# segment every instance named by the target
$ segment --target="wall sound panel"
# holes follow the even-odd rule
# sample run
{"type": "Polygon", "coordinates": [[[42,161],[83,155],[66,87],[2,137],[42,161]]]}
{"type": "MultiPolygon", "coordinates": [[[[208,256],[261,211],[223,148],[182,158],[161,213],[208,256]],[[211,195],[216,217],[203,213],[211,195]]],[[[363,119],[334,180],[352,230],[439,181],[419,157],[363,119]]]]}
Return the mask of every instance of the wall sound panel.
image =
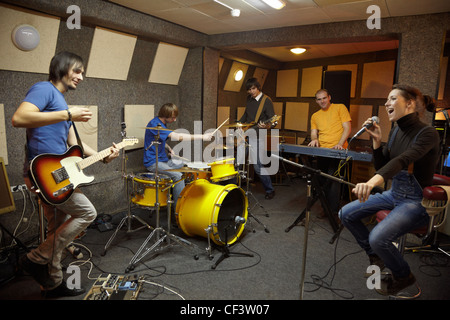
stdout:
{"type": "Polygon", "coordinates": [[[273,102],[274,110],[275,114],[278,115],[282,116],[282,117],[278,122],[278,124],[273,128],[280,129],[282,128],[282,124],[284,116],[283,111],[283,102],[273,102]]]}
{"type": "MultiPolygon", "coordinates": [[[[350,135],[350,137],[354,136],[362,127],[363,123],[369,118],[372,117],[372,105],[350,105],[350,109],[349,110],[352,121],[351,126],[352,124],[352,129],[350,135]]],[[[367,133],[363,133],[362,135],[357,138],[359,139],[368,140],[369,138],[369,134],[367,133]]]]}
{"type": "Polygon", "coordinates": [[[368,63],[364,64],[363,71],[361,94],[361,98],[386,98],[391,90],[393,84],[395,72],[395,60],[391,60],[387,61],[368,63]]]}
{"type": "Polygon", "coordinates": [[[322,76],[323,66],[317,66],[319,67],[305,68],[302,70],[301,93],[301,97],[314,97],[317,91],[322,88],[322,76]]]}
{"type": "Polygon", "coordinates": [[[156,83],[174,85],[178,85],[179,80],[189,49],[182,47],[166,43],[159,43],[153,63],[148,82],[156,83]]]}
{"type": "Polygon", "coordinates": [[[291,130],[304,131],[308,131],[309,113],[309,103],[297,102],[286,102],[286,108],[284,124],[284,129],[291,130]]]}
{"type": "Polygon", "coordinates": [[[268,74],[268,70],[256,67],[254,72],[253,77],[257,79],[260,82],[262,89],[263,87],[268,74]]]}
{"type": "Polygon", "coordinates": [[[246,74],[248,69],[248,65],[237,62],[234,61],[230,69],[226,82],[224,86],[224,90],[227,91],[240,92],[246,74]],[[234,79],[235,75],[235,74],[238,70],[242,70],[243,72],[243,76],[241,80],[237,81],[234,79]]]}
{"type": "Polygon", "coordinates": [[[50,62],[55,53],[59,27],[60,19],[55,17],[17,8],[9,7],[0,5],[0,69],[7,70],[47,74],[49,69],[50,62]],[[15,46],[12,40],[12,31],[21,24],[26,24],[31,25],[38,30],[40,37],[40,43],[33,51],[22,51],[15,46]]]}
{"type": "Polygon", "coordinates": [[[138,143],[131,146],[125,147],[125,150],[143,148],[144,144],[145,134],[145,128],[150,120],[155,117],[154,105],[124,105],[124,121],[126,125],[126,133],[127,137],[131,137],[139,139],[138,143]]]}
{"type": "Polygon", "coordinates": [[[380,125],[382,133],[382,142],[387,142],[388,140],[388,135],[391,129],[392,125],[392,124],[388,117],[385,106],[383,105],[384,106],[379,106],[378,116],[380,120],[380,125]]]}
{"type": "Polygon", "coordinates": [[[4,104],[0,104],[0,157],[4,159],[5,165],[9,164],[8,163],[8,157],[7,146],[5,121],[4,104]]]}
{"type": "Polygon", "coordinates": [[[15,206],[14,199],[11,192],[9,181],[7,174],[6,168],[4,163],[3,158],[0,157],[0,214],[15,211],[15,206]]]}
{"type": "Polygon", "coordinates": [[[137,38],[137,36],[127,34],[98,27],[96,27],[90,52],[89,61],[86,72],[86,77],[120,80],[127,80],[129,70],[137,38]]]}
{"type": "Polygon", "coordinates": [[[238,107],[237,110],[237,118],[235,119],[239,120],[242,117],[245,112],[245,106],[243,107],[238,107]]]}
{"type": "Polygon", "coordinates": [[[329,65],[327,68],[328,71],[335,71],[344,70],[351,71],[351,86],[350,95],[353,99],[355,96],[356,89],[357,73],[358,65],[356,64],[349,64],[347,65],[329,65]]]}
{"type": "MultiPolygon", "coordinates": [[[[217,110],[217,127],[221,125],[223,123],[228,124],[230,123],[229,118],[230,120],[230,107],[228,106],[219,106],[217,110]],[[226,121],[228,117],[228,121],[225,122],[225,119],[226,121]]],[[[229,129],[222,126],[219,130],[221,133],[223,138],[224,137],[226,136],[226,130],[229,129]]]]}
{"type": "Polygon", "coordinates": [[[281,70],[277,71],[277,75],[276,94],[277,97],[297,97],[298,85],[298,69],[291,69],[289,70],[281,70]]]}
{"type": "MultiPolygon", "coordinates": [[[[84,107],[89,109],[93,114],[91,119],[87,122],[76,122],[76,128],[79,134],[81,141],[85,143],[95,150],[102,151],[97,149],[98,147],[98,107],[95,105],[79,105],[76,107],[84,107]]],[[[75,107],[75,105],[69,105],[69,108],[75,107]]],[[[110,144],[112,145],[113,140],[110,144]]]]}

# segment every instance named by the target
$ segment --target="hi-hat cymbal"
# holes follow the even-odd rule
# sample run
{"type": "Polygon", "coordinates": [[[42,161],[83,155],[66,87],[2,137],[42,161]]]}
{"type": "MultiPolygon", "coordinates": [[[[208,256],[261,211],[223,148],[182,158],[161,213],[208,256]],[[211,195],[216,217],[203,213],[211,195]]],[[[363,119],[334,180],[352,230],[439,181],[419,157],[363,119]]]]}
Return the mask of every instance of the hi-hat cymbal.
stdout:
{"type": "Polygon", "coordinates": [[[236,123],[232,124],[224,125],[224,127],[249,127],[255,125],[251,123],[236,123]]]}
{"type": "Polygon", "coordinates": [[[164,128],[162,127],[140,127],[140,128],[152,130],[168,131],[172,131],[174,130],[164,128]]]}

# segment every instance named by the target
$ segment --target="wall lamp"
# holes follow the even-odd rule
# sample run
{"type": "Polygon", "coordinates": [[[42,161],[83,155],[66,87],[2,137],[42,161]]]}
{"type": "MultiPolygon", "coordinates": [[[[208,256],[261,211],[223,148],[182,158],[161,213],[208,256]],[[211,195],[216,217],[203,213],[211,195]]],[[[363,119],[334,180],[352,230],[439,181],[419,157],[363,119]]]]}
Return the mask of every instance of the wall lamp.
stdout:
{"type": "Polygon", "coordinates": [[[14,45],[21,50],[26,51],[30,51],[34,49],[39,45],[40,41],[40,37],[39,33],[37,29],[30,25],[23,24],[18,26],[13,30],[11,35],[14,45]]]}

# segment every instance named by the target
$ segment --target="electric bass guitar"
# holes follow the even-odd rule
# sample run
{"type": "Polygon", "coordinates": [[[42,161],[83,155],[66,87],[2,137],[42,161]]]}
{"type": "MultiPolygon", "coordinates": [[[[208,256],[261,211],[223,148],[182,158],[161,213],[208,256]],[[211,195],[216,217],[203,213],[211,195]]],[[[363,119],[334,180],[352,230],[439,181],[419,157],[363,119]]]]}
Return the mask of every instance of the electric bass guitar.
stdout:
{"type": "MultiPolygon", "coordinates": [[[[82,148],[78,145],[74,145],[67,150],[64,154],[51,154],[49,153],[38,155],[31,161],[29,175],[38,193],[43,201],[51,205],[55,205],[62,204],[70,198],[76,187],[92,182],[94,177],[85,175],[82,170],[91,165],[109,156],[111,152],[109,148],[83,159],[82,148]]],[[[119,149],[138,143],[138,138],[126,138],[115,146],[119,149]]]]}

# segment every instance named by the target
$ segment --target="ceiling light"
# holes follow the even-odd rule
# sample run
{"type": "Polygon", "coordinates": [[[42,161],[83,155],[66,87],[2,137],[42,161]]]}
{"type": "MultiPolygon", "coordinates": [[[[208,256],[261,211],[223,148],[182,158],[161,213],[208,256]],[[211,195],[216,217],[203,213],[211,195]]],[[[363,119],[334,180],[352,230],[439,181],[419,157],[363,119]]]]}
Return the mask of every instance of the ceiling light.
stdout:
{"type": "Polygon", "coordinates": [[[214,2],[215,2],[230,9],[230,13],[232,17],[239,17],[240,15],[240,11],[239,9],[235,9],[217,0],[214,0],[214,2]]]}
{"type": "Polygon", "coordinates": [[[282,9],[285,5],[285,3],[283,1],[279,0],[261,0],[273,8],[278,10],[282,9]]]}
{"type": "Polygon", "coordinates": [[[297,54],[301,54],[305,52],[306,50],[305,48],[295,47],[297,48],[292,48],[289,50],[293,53],[299,55],[297,54]]]}
{"type": "Polygon", "coordinates": [[[236,81],[240,81],[243,77],[243,71],[240,69],[238,69],[234,74],[234,80],[236,81]]]}

